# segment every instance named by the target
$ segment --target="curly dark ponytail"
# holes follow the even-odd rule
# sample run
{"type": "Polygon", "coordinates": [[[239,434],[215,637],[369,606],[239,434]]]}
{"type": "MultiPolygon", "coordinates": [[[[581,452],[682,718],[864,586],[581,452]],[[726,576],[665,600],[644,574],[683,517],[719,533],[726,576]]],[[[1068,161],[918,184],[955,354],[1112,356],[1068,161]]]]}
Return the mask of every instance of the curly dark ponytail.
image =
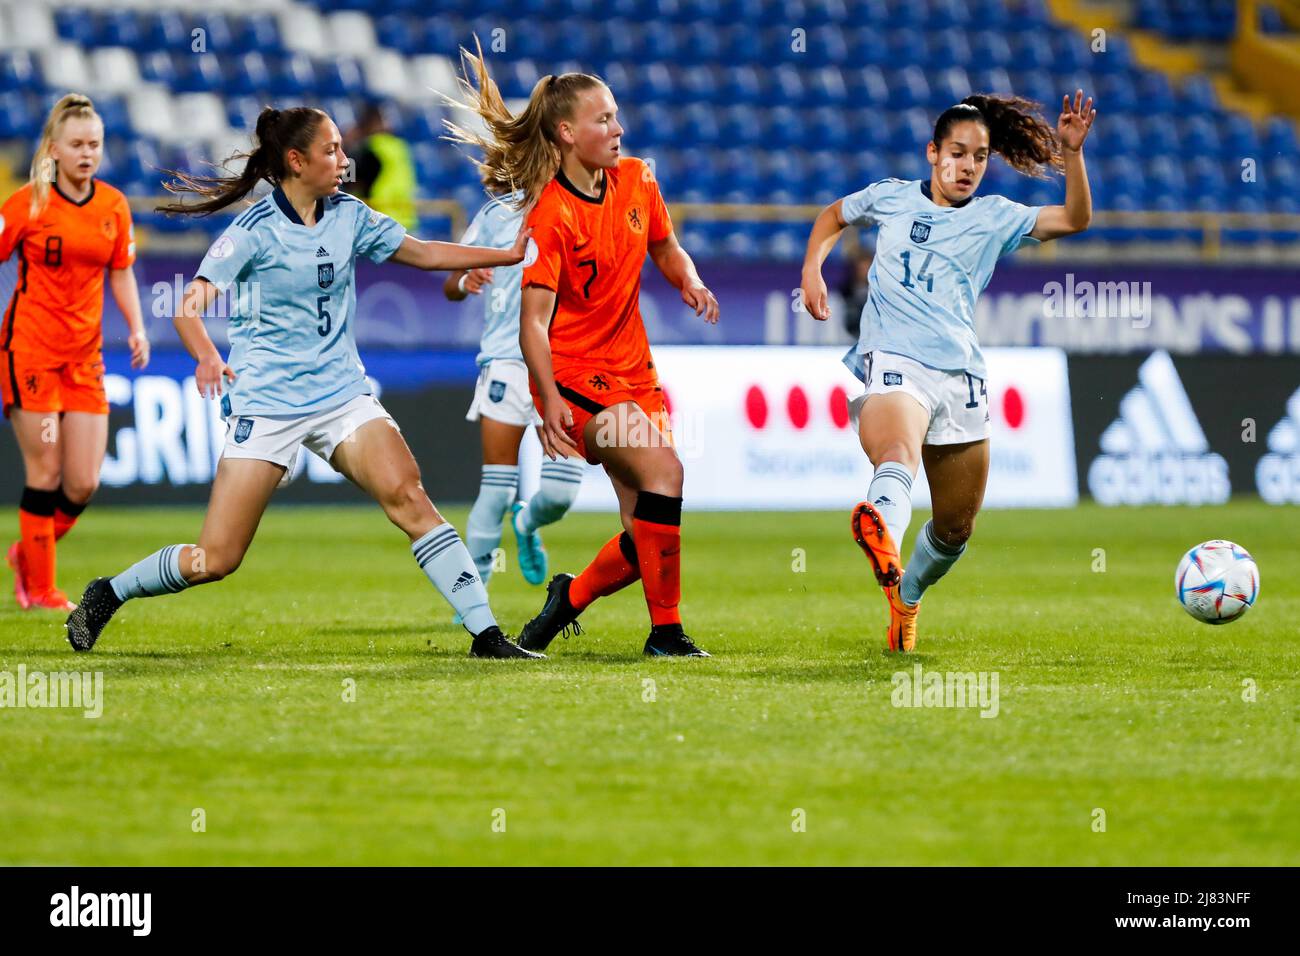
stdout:
{"type": "Polygon", "coordinates": [[[989,131],[990,150],[1001,155],[1009,165],[1021,173],[1038,178],[1047,178],[1048,171],[1062,171],[1063,163],[1059,142],[1054,129],[1041,116],[1042,105],[1021,97],[974,94],[963,99],[961,103],[948,108],[937,119],[932,137],[937,149],[956,123],[968,120],[979,122],[989,131]]]}
{"type": "Polygon", "coordinates": [[[282,110],[266,107],[258,116],[255,134],[257,144],[251,152],[237,153],[220,164],[211,164],[216,169],[228,169],[228,163],[241,158],[246,159],[243,169],[238,175],[222,176],[193,176],[173,170],[163,170],[171,179],[162,183],[165,189],[174,195],[195,194],[205,198],[196,203],[175,202],[155,207],[158,212],[181,214],[207,215],[218,211],[238,201],[251,192],[261,179],[278,186],[287,176],[286,153],[290,148],[307,153],[321,123],[328,116],[322,111],[314,108],[298,107],[282,110]]]}

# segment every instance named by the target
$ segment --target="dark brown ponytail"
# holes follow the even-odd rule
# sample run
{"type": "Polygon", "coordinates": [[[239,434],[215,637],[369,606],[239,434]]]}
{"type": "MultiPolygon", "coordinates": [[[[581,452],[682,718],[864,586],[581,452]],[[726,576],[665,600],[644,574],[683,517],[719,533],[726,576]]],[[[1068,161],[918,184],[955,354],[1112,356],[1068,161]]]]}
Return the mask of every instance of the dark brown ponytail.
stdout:
{"type": "Polygon", "coordinates": [[[278,186],[289,175],[285,156],[290,148],[307,153],[326,114],[318,109],[301,107],[279,110],[267,107],[259,114],[255,130],[256,146],[251,152],[235,154],[220,165],[212,164],[215,169],[228,169],[228,164],[240,158],[246,159],[243,169],[238,175],[222,176],[193,176],[173,170],[164,171],[171,179],[162,183],[165,189],[174,195],[195,194],[205,198],[196,203],[175,202],[156,207],[156,211],[176,214],[209,215],[235,203],[251,192],[261,179],[278,186]]]}
{"type": "Polygon", "coordinates": [[[946,109],[937,119],[933,135],[933,143],[938,148],[956,123],[971,120],[982,123],[989,132],[990,150],[1001,155],[1009,165],[1021,173],[1038,178],[1046,178],[1049,170],[1059,171],[1063,170],[1063,161],[1055,130],[1042,117],[1040,104],[1020,97],[974,94],[963,99],[961,103],[946,109]]]}

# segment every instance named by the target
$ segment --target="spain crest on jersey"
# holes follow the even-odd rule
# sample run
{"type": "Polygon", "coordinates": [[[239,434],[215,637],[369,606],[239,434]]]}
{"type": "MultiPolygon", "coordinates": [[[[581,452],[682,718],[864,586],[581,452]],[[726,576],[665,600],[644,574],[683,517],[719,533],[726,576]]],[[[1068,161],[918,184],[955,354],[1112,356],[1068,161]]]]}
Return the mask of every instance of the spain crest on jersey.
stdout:
{"type": "Polygon", "coordinates": [[[332,263],[327,263],[323,264],[318,264],[318,286],[323,289],[330,287],[334,279],[334,268],[332,263]]]}
{"type": "Polygon", "coordinates": [[[914,221],[911,227],[910,237],[913,242],[918,243],[923,243],[927,241],[930,234],[930,225],[919,221],[914,221]]]}
{"type": "Polygon", "coordinates": [[[250,436],[253,425],[253,419],[250,418],[240,417],[237,422],[234,434],[234,439],[236,443],[242,443],[250,436]]]}

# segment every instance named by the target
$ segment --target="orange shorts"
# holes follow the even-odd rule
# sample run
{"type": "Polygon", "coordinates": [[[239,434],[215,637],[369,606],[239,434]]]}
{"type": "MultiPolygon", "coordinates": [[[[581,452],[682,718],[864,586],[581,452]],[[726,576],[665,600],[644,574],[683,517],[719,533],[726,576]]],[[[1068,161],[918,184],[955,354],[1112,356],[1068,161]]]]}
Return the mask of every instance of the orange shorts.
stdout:
{"type": "MultiPolygon", "coordinates": [[[[615,446],[646,444],[672,440],[669,418],[662,388],[652,368],[645,373],[646,377],[632,380],[593,366],[573,366],[554,370],[555,381],[561,395],[569,405],[573,419],[573,426],[565,431],[577,444],[577,450],[589,463],[598,464],[599,460],[587,446],[584,436],[585,427],[592,418],[607,408],[627,402],[635,403],[649,418],[655,429],[637,429],[632,422],[615,421],[609,434],[598,433],[595,440],[615,446]]],[[[530,377],[530,386],[538,413],[543,414],[542,401],[530,377]]]]}
{"type": "Polygon", "coordinates": [[[33,353],[12,352],[0,350],[0,395],[3,399],[3,413],[8,418],[14,407],[37,412],[82,412],[108,415],[109,409],[104,386],[105,365],[100,357],[90,361],[68,361],[33,353]]]}

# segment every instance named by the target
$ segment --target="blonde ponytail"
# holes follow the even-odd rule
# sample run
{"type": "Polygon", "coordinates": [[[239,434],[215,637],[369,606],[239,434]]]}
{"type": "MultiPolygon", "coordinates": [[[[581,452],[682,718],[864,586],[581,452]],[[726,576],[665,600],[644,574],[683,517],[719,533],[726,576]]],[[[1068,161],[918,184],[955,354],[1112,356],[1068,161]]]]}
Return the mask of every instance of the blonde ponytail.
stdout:
{"type": "Polygon", "coordinates": [[[49,155],[51,146],[65,120],[72,118],[99,118],[89,97],[76,93],[68,93],[54,105],[44,125],[39,143],[33,157],[28,181],[31,186],[30,218],[35,219],[43,211],[48,202],[51,183],[55,179],[54,159],[49,155]]]}
{"type": "Polygon", "coordinates": [[[579,95],[585,90],[605,86],[600,78],[589,74],[571,73],[543,76],[534,87],[526,107],[517,117],[510,112],[489,72],[476,38],[477,55],[461,47],[462,76],[458,78],[464,98],[463,102],[443,96],[449,105],[476,113],[486,125],[487,135],[466,129],[449,120],[443,120],[448,132],[444,139],[483,150],[483,159],[471,158],[478,168],[485,188],[497,194],[523,190],[520,209],[534,201],[559,169],[560,154],[557,132],[559,121],[572,118],[579,95]]]}

